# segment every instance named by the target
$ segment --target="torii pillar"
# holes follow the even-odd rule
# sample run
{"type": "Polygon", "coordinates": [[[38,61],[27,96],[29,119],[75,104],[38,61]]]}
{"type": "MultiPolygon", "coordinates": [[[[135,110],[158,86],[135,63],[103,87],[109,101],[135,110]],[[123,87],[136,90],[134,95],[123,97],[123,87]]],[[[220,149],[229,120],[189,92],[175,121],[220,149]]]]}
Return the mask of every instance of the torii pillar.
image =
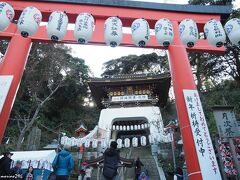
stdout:
{"type": "Polygon", "coordinates": [[[185,89],[197,90],[194,80],[186,49],[186,48],[182,43],[180,39],[178,28],[178,22],[173,22],[174,31],[175,39],[174,37],[175,46],[170,46],[168,50],[169,54],[169,58],[171,74],[174,90],[176,105],[177,112],[180,126],[180,129],[184,146],[184,154],[186,162],[188,162],[188,173],[189,171],[188,177],[195,180],[202,179],[201,175],[201,171],[199,166],[198,159],[194,142],[190,123],[185,103],[183,92],[184,88],[185,89]]]}
{"type": "Polygon", "coordinates": [[[13,76],[13,77],[9,91],[7,97],[6,97],[4,105],[0,114],[0,145],[2,140],[4,133],[6,127],[9,119],[11,110],[18,90],[22,77],[24,71],[28,56],[31,46],[32,43],[31,38],[23,38],[19,33],[15,33],[10,40],[8,47],[2,62],[0,65],[0,76],[4,76],[7,75],[13,76]]]}

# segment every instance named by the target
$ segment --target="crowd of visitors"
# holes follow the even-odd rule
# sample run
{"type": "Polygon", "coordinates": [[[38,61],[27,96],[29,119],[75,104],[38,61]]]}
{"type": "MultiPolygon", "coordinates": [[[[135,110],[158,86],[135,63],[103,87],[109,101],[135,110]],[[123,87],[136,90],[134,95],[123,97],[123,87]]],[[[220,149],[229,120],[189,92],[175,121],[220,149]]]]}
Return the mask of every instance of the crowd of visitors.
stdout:
{"type": "MultiPolygon", "coordinates": [[[[22,161],[16,161],[15,166],[11,168],[12,161],[11,156],[12,158],[13,153],[9,152],[5,152],[0,160],[0,180],[6,179],[27,180],[34,180],[34,167],[29,165],[28,169],[23,171],[22,166],[22,161]]],[[[73,157],[70,152],[70,146],[65,145],[55,157],[52,163],[52,166],[54,171],[48,176],[48,180],[68,180],[70,174],[74,167],[74,162],[73,157]]],[[[118,169],[120,165],[120,152],[117,148],[117,141],[112,141],[109,148],[106,149],[103,154],[103,167],[102,176],[101,180],[116,180],[119,178],[118,173],[118,169]]],[[[135,180],[148,180],[148,172],[141,169],[144,165],[138,156],[134,164],[135,168],[135,180]]],[[[92,167],[87,163],[85,162],[81,164],[82,170],[80,168],[81,180],[91,180],[92,176],[92,167]]],[[[183,179],[183,175],[182,171],[179,167],[175,172],[174,180],[179,180],[183,179]]]]}
{"type": "Polygon", "coordinates": [[[12,179],[21,180],[34,180],[34,176],[33,174],[34,170],[32,166],[29,166],[26,172],[24,174],[23,172],[22,168],[21,170],[22,162],[21,161],[17,161],[14,167],[12,169],[11,166],[12,161],[11,156],[14,154],[10,152],[6,152],[2,154],[4,155],[3,156],[0,160],[0,180],[12,179]]]}

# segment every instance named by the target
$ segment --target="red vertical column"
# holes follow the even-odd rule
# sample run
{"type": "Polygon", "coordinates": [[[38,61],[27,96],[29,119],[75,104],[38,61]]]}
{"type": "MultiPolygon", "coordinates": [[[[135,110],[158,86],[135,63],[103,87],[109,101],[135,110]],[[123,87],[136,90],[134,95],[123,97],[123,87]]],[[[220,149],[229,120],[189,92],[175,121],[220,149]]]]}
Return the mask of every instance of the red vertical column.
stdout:
{"type": "Polygon", "coordinates": [[[10,114],[15,98],[22,77],[29,52],[31,45],[31,39],[29,38],[24,38],[17,34],[12,37],[12,38],[9,44],[3,60],[3,62],[0,66],[0,76],[3,75],[12,75],[13,79],[8,93],[1,113],[0,116],[0,143],[1,143],[8,121],[10,114]]]}
{"type": "Polygon", "coordinates": [[[185,159],[186,161],[189,179],[192,180],[201,180],[202,178],[201,172],[199,164],[191,128],[183,93],[183,89],[187,89],[196,90],[196,86],[194,80],[191,68],[185,46],[182,44],[178,30],[178,23],[173,21],[174,31],[174,45],[169,47],[169,59],[172,79],[175,97],[177,111],[179,122],[183,143],[185,159]]]}

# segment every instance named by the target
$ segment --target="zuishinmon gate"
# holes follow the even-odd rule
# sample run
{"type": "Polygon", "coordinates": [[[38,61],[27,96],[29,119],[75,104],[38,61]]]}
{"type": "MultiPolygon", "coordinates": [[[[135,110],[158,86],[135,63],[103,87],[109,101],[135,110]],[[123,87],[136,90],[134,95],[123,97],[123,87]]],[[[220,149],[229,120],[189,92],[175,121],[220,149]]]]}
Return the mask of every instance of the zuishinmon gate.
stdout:
{"type": "MultiPolygon", "coordinates": [[[[183,19],[191,19],[195,21],[199,32],[203,32],[204,24],[211,19],[219,20],[223,20],[227,18],[231,12],[232,6],[216,6],[176,5],[128,1],[86,0],[80,2],[76,0],[53,0],[49,1],[45,0],[33,1],[14,0],[4,1],[12,6],[15,11],[14,21],[19,19],[19,17],[25,7],[32,6],[38,9],[42,14],[42,21],[47,22],[51,13],[55,11],[61,11],[66,13],[68,17],[68,23],[74,24],[79,13],[86,12],[91,13],[95,20],[95,29],[92,37],[88,44],[97,45],[105,45],[104,36],[104,23],[107,18],[113,16],[118,16],[121,20],[124,27],[131,27],[131,23],[136,19],[143,18],[149,23],[150,29],[154,29],[155,22],[162,18],[166,18],[172,21],[174,37],[173,43],[168,47],[160,46],[154,36],[150,35],[150,39],[145,48],[167,49],[168,50],[171,73],[176,101],[177,112],[184,146],[184,150],[188,173],[189,178],[193,180],[204,179],[222,179],[219,171],[205,119],[189,62],[187,52],[205,52],[224,53],[224,47],[219,48],[209,45],[206,39],[199,39],[195,46],[190,48],[185,46],[180,39],[179,24],[183,19]],[[199,126],[201,127],[196,126],[197,119],[199,126]]],[[[46,26],[40,26],[36,33],[26,38],[22,37],[15,23],[11,23],[9,27],[0,33],[0,38],[11,40],[3,60],[0,65],[0,77],[12,77],[6,82],[10,84],[10,88],[4,89],[0,91],[6,91],[6,96],[0,98],[3,104],[2,110],[0,112],[0,141],[2,140],[18,88],[20,84],[24,69],[31,46],[32,42],[46,42],[50,43],[54,42],[47,36],[46,26]]],[[[68,30],[63,40],[58,43],[77,44],[72,30],[68,30]]],[[[134,47],[132,40],[131,34],[123,33],[123,38],[120,46],[134,47]]]]}

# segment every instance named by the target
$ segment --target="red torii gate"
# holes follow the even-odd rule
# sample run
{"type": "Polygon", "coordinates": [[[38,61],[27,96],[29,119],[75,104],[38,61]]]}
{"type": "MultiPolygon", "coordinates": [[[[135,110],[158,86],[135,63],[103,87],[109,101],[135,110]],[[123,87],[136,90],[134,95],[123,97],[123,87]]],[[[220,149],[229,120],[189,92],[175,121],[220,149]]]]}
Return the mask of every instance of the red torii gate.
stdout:
{"type": "MultiPolygon", "coordinates": [[[[78,14],[82,12],[87,12],[92,14],[95,19],[95,30],[92,39],[89,44],[101,45],[105,45],[104,38],[104,21],[111,16],[119,16],[123,23],[123,27],[130,27],[134,19],[144,17],[148,22],[152,30],[154,25],[159,18],[167,18],[172,21],[174,29],[174,43],[168,47],[171,73],[176,101],[177,112],[184,146],[185,158],[186,159],[189,178],[195,180],[202,179],[202,177],[192,133],[189,119],[183,95],[183,89],[196,90],[196,87],[188,58],[187,51],[204,52],[224,52],[224,48],[216,48],[208,44],[206,40],[199,40],[197,44],[192,48],[186,48],[182,43],[179,36],[178,27],[179,22],[186,18],[192,18],[197,24],[199,31],[203,33],[203,27],[206,22],[211,19],[221,20],[221,16],[228,16],[231,12],[231,6],[222,7],[218,6],[213,7],[207,6],[193,6],[171,5],[155,3],[131,2],[126,1],[122,2],[114,0],[107,3],[102,0],[101,2],[97,1],[91,1],[79,2],[76,0],[66,1],[68,0],[53,0],[49,1],[45,0],[37,1],[11,0],[4,1],[12,5],[15,11],[15,21],[19,18],[20,14],[25,7],[29,6],[33,6],[39,9],[42,13],[43,17],[43,21],[47,22],[50,14],[54,11],[66,11],[69,19],[69,23],[74,23],[78,14]]],[[[0,65],[0,75],[13,75],[13,80],[0,116],[0,141],[1,143],[11,110],[24,70],[25,66],[32,42],[53,42],[47,37],[46,26],[39,27],[37,33],[30,37],[26,38],[21,37],[17,29],[16,24],[12,23],[5,32],[0,32],[0,39],[9,39],[10,42],[2,63],[0,65]]],[[[123,38],[121,46],[133,47],[132,38],[130,34],[123,34],[123,38]]],[[[62,43],[77,44],[73,36],[73,31],[68,30],[62,43]]],[[[164,47],[158,45],[155,37],[152,36],[146,48],[164,49],[164,47]]]]}

